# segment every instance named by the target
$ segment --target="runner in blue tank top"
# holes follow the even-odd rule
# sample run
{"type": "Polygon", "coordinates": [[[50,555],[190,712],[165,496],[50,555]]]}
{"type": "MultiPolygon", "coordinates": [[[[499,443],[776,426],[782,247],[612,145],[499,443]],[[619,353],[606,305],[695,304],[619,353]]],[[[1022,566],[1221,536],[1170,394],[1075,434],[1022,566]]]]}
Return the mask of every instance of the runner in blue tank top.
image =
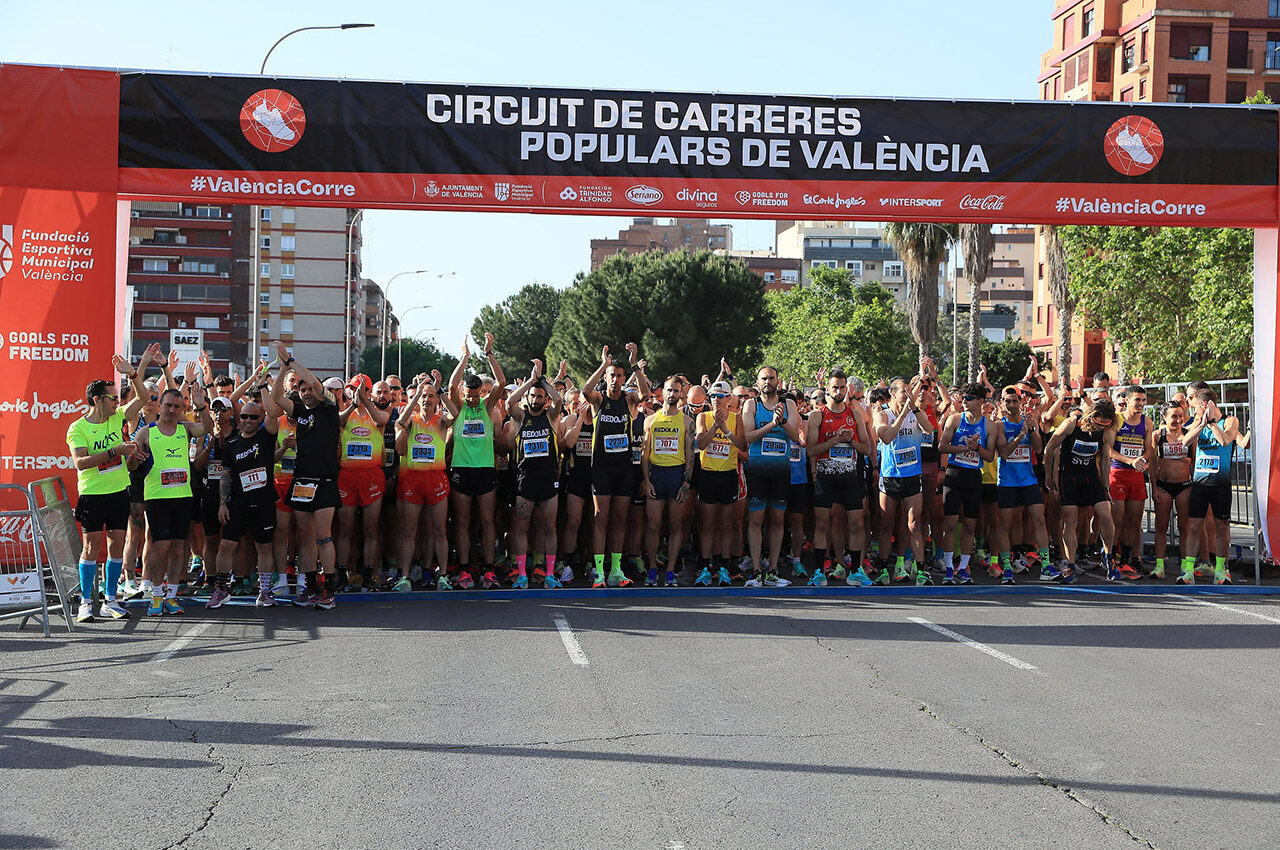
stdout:
{"type": "Polygon", "coordinates": [[[758,399],[749,399],[744,407],[745,437],[748,444],[746,479],[749,501],[748,530],[747,534],[753,573],[745,585],[750,587],[773,586],[788,586],[790,582],[777,576],[777,566],[782,544],[784,514],[790,490],[790,448],[792,441],[799,441],[800,416],[794,401],[780,399],[778,374],[772,366],[760,368],[757,378],[758,399]],[[769,569],[767,573],[762,568],[763,525],[767,510],[769,524],[769,569]]]}
{"type": "Polygon", "coordinates": [[[1010,535],[1012,529],[1024,527],[1024,515],[1030,516],[1033,536],[1040,565],[1040,581],[1057,581],[1059,571],[1050,561],[1043,493],[1035,475],[1034,458],[1043,454],[1043,441],[1038,423],[1041,417],[1038,397],[1024,393],[1011,384],[1002,391],[1001,402],[1004,415],[996,432],[996,449],[998,457],[997,492],[999,519],[996,537],[996,549],[1002,555],[1011,553],[1010,535]]]}
{"type": "MultiPolygon", "coordinates": [[[[992,462],[995,456],[995,430],[989,432],[983,410],[987,396],[986,386],[976,383],[970,383],[961,388],[963,411],[948,416],[937,448],[941,454],[949,456],[949,462],[944,480],[943,499],[943,546],[955,545],[958,524],[960,528],[958,551],[961,555],[958,579],[961,584],[971,584],[969,561],[982,504],[982,462],[992,462]]],[[[955,549],[944,549],[942,557],[945,571],[944,584],[955,584],[957,579],[952,562],[955,549]]],[[[1013,584],[1012,572],[1007,563],[1002,583],[1013,584]]]]}
{"type": "MultiPolygon", "coordinates": [[[[881,532],[879,550],[886,559],[892,550],[895,557],[894,578],[901,581],[918,580],[922,567],[919,560],[923,555],[921,471],[920,446],[933,432],[930,420],[917,406],[922,375],[911,378],[897,377],[890,382],[890,400],[888,406],[877,411],[872,420],[876,438],[881,448],[880,479],[881,532]],[[907,538],[894,540],[893,536],[899,508],[907,511],[907,538]],[[904,550],[909,540],[915,561],[913,574],[908,573],[905,565],[904,550]]],[[[881,563],[880,584],[887,584],[889,579],[887,563],[881,563]]]]}
{"type": "Polygon", "coordinates": [[[1194,417],[1187,427],[1183,443],[1189,447],[1194,444],[1196,449],[1189,503],[1187,545],[1183,550],[1182,571],[1177,584],[1193,584],[1195,561],[1208,512],[1212,509],[1215,532],[1213,543],[1215,563],[1214,580],[1216,584],[1231,584],[1231,579],[1226,564],[1226,555],[1229,542],[1229,521],[1232,498],[1231,464],[1240,424],[1235,417],[1224,415],[1217,405],[1217,397],[1213,390],[1205,387],[1195,391],[1190,398],[1194,417]]]}

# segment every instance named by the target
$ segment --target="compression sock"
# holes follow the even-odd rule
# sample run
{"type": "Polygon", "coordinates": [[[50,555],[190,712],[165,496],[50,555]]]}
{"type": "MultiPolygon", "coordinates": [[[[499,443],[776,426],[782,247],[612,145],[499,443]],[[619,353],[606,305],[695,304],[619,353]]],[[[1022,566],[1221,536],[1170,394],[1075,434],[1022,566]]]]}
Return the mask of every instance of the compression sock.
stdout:
{"type": "Polygon", "coordinates": [[[1042,565],[1048,565],[1050,561],[1050,551],[1048,547],[1038,549],[1038,554],[1042,565]]]}
{"type": "Polygon", "coordinates": [[[603,553],[593,554],[594,566],[594,573],[597,575],[603,575],[604,571],[604,562],[605,556],[603,553]]]}
{"type": "Polygon", "coordinates": [[[115,600],[117,597],[117,590],[120,578],[123,568],[123,559],[108,559],[106,562],[106,582],[105,595],[108,600],[115,600]]]}
{"type": "Polygon", "coordinates": [[[260,572],[258,575],[260,592],[264,593],[271,589],[272,585],[272,573],[268,572],[264,573],[260,572]]]}
{"type": "Polygon", "coordinates": [[[827,550],[824,546],[823,548],[814,547],[814,563],[818,565],[817,569],[827,570],[830,566],[827,562],[827,550]]]}
{"type": "Polygon", "coordinates": [[[861,550],[852,550],[850,558],[850,568],[853,570],[858,570],[862,569],[862,565],[861,560],[862,554],[861,550]]]}
{"type": "Polygon", "coordinates": [[[526,576],[527,560],[527,555],[519,555],[515,557],[515,565],[519,576],[526,576]]]}
{"type": "Polygon", "coordinates": [[[1000,565],[1002,569],[1003,577],[1007,578],[1012,576],[1011,554],[1008,552],[1002,552],[999,556],[1000,565]]]}
{"type": "Polygon", "coordinates": [[[545,568],[547,575],[551,575],[554,576],[556,571],[556,555],[552,554],[545,555],[545,568]]]}
{"type": "Polygon", "coordinates": [[[616,553],[610,553],[610,572],[612,573],[621,572],[622,553],[614,552],[616,553]]]}
{"type": "Polygon", "coordinates": [[[960,556],[959,570],[967,570],[969,566],[971,555],[966,553],[960,556]]]}
{"type": "Polygon", "coordinates": [[[97,566],[97,561],[92,562],[81,560],[79,564],[80,585],[82,601],[86,603],[92,603],[94,599],[94,583],[96,578],[97,566]]]}
{"type": "Polygon", "coordinates": [[[950,551],[944,551],[942,554],[942,561],[945,568],[950,571],[952,567],[954,553],[950,551]]]}

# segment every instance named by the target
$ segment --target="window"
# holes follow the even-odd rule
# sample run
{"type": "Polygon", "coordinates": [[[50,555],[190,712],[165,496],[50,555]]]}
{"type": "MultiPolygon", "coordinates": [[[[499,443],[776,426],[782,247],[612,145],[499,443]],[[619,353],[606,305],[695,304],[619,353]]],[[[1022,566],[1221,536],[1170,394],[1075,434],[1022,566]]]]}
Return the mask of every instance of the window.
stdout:
{"type": "Polygon", "coordinates": [[[1062,32],[1063,46],[1064,48],[1069,46],[1075,42],[1075,16],[1073,14],[1065,16],[1063,20],[1062,32]]]}
{"type": "Polygon", "coordinates": [[[1143,29],[1140,33],[1140,41],[1139,60],[1142,65],[1148,65],[1148,29],[1143,29]]]}
{"type": "Polygon", "coordinates": [[[218,330],[220,326],[219,320],[215,317],[207,317],[197,316],[194,320],[194,327],[198,329],[218,330]]]}
{"type": "Polygon", "coordinates": [[[1209,78],[1196,76],[1176,76],[1171,75],[1168,79],[1168,94],[1167,101],[1172,102],[1195,103],[1209,102],[1209,78]]]}
{"type": "Polygon", "coordinates": [[[268,235],[262,235],[260,238],[260,248],[265,249],[270,249],[271,245],[271,237],[268,235]]]}
{"type": "Polygon", "coordinates": [[[1046,80],[1042,85],[1042,100],[1050,100],[1050,83],[1046,80]]]}
{"type": "Polygon", "coordinates": [[[1043,306],[1041,305],[1036,307],[1036,322],[1038,323],[1043,321],[1043,306]]]}
{"type": "Polygon", "coordinates": [[[1107,45],[1100,45],[1095,49],[1096,59],[1096,68],[1095,77],[1098,82],[1103,83],[1109,83],[1111,79],[1112,66],[1114,59],[1114,52],[1111,46],[1107,45]]]}
{"type": "Polygon", "coordinates": [[[1241,103],[1246,99],[1247,95],[1246,83],[1243,81],[1228,81],[1226,87],[1226,103],[1241,103]]]}
{"type": "Polygon", "coordinates": [[[1169,48],[1169,55],[1170,59],[1197,61],[1208,61],[1210,52],[1211,28],[1206,26],[1195,26],[1175,25],[1170,27],[1169,48]]]}
{"type": "Polygon", "coordinates": [[[296,209],[287,207],[282,209],[282,219],[283,223],[296,223],[296,209]]]}
{"type": "Polygon", "coordinates": [[[775,273],[771,272],[764,272],[763,278],[766,284],[773,283],[775,280],[775,273]]]}
{"type": "Polygon", "coordinates": [[[1147,78],[1142,78],[1139,82],[1138,99],[1142,101],[1147,100],[1147,78]]]}
{"type": "Polygon", "coordinates": [[[1280,33],[1270,32],[1266,36],[1265,61],[1265,68],[1268,70],[1280,70],[1280,33]]]}
{"type": "Polygon", "coordinates": [[[1269,0],[1269,6],[1268,17],[1280,17],[1280,0],[1269,0]]]}
{"type": "Polygon", "coordinates": [[[294,307],[294,293],[290,292],[285,292],[281,294],[281,307],[294,307]]]}
{"type": "Polygon", "coordinates": [[[280,332],[283,334],[293,334],[293,319],[280,319],[280,332]]]}
{"type": "Polygon", "coordinates": [[[797,282],[800,273],[796,270],[784,269],[781,273],[781,279],[785,282],[797,282]]]}
{"type": "Polygon", "coordinates": [[[899,261],[886,261],[884,264],[884,277],[889,278],[903,277],[903,263],[899,261]]]}
{"type": "Polygon", "coordinates": [[[271,277],[271,263],[260,263],[260,277],[271,277]]]}
{"type": "Polygon", "coordinates": [[[268,207],[260,208],[260,220],[263,222],[271,222],[271,209],[268,207]]]}
{"type": "Polygon", "coordinates": [[[1058,101],[1061,97],[1061,86],[1062,80],[1061,75],[1058,75],[1053,78],[1053,99],[1058,101]]]}
{"type": "Polygon", "coordinates": [[[215,261],[211,259],[183,259],[181,265],[181,271],[185,272],[194,273],[212,274],[217,273],[217,267],[215,261]]]}
{"type": "Polygon", "coordinates": [[[144,328],[168,328],[168,319],[167,315],[161,314],[142,314],[140,326],[144,328]]]}
{"type": "Polygon", "coordinates": [[[1230,30],[1228,37],[1227,67],[1239,69],[1251,67],[1248,48],[1249,34],[1248,30],[1230,30]]]}
{"type": "Polygon", "coordinates": [[[845,268],[851,271],[854,277],[861,277],[863,273],[863,269],[862,262],[858,260],[847,260],[845,263],[845,268]]]}
{"type": "Polygon", "coordinates": [[[268,333],[270,329],[269,324],[269,319],[264,317],[260,321],[260,331],[264,333],[268,333]]]}
{"type": "Polygon", "coordinates": [[[162,259],[153,259],[147,258],[143,260],[143,272],[167,272],[169,268],[168,260],[162,259]]]}
{"type": "Polygon", "coordinates": [[[205,301],[208,296],[207,289],[204,285],[183,284],[181,287],[181,300],[186,301],[205,301]]]}
{"type": "Polygon", "coordinates": [[[195,217],[200,218],[222,218],[222,212],[220,207],[212,206],[197,206],[195,210],[195,217]]]}
{"type": "Polygon", "coordinates": [[[1081,37],[1087,37],[1092,34],[1094,27],[1094,9],[1091,5],[1085,7],[1082,14],[1081,27],[1081,37]]]}
{"type": "Polygon", "coordinates": [[[815,268],[822,267],[834,269],[837,268],[837,261],[833,260],[811,260],[811,268],[815,268]]]}
{"type": "Polygon", "coordinates": [[[261,290],[259,296],[261,305],[266,306],[270,304],[270,292],[267,290],[261,290]]]}
{"type": "Polygon", "coordinates": [[[295,277],[295,265],[292,263],[282,263],[281,268],[280,277],[286,279],[291,279],[295,277]]]}
{"type": "Polygon", "coordinates": [[[283,235],[281,239],[281,251],[291,252],[295,251],[295,236],[291,235],[283,235]]]}
{"type": "Polygon", "coordinates": [[[1122,44],[1122,72],[1131,72],[1136,65],[1136,44],[1134,39],[1130,38],[1125,40],[1122,44]]]}

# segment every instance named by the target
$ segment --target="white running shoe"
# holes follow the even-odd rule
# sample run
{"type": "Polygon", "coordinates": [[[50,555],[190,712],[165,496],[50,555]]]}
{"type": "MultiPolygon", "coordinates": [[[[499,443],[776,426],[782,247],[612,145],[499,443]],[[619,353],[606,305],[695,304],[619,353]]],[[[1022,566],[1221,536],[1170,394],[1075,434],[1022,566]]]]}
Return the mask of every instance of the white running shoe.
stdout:
{"type": "Polygon", "coordinates": [[[297,135],[284,121],[278,108],[268,109],[265,102],[260,102],[252,114],[253,119],[263,126],[274,138],[283,141],[293,141],[297,135]]]}
{"type": "Polygon", "coordinates": [[[271,590],[275,593],[287,594],[289,589],[289,582],[287,573],[275,573],[275,580],[271,590]]]}
{"type": "Polygon", "coordinates": [[[100,614],[109,618],[117,620],[128,619],[130,615],[115,599],[107,599],[100,604],[100,614]]]}
{"type": "Polygon", "coordinates": [[[575,577],[572,568],[566,564],[560,571],[559,581],[560,581],[562,585],[568,586],[573,582],[575,577]]]}
{"type": "Polygon", "coordinates": [[[1135,162],[1144,165],[1149,165],[1154,161],[1154,157],[1147,149],[1141,137],[1134,134],[1126,127],[1116,136],[1116,144],[1122,150],[1135,162]]]}
{"type": "Polygon", "coordinates": [[[76,618],[77,622],[85,623],[94,621],[92,610],[92,603],[83,601],[79,605],[76,618]]]}

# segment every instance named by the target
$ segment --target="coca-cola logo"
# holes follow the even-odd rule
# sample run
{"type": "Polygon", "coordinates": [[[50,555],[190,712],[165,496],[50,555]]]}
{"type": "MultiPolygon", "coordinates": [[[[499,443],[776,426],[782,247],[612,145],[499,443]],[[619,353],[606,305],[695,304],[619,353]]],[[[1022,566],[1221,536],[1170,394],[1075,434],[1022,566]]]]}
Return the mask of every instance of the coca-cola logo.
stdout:
{"type": "Polygon", "coordinates": [[[1003,195],[990,194],[984,197],[975,197],[971,195],[966,195],[959,204],[959,208],[963,210],[1002,210],[1007,196],[1003,195]]]}
{"type": "Polygon", "coordinates": [[[34,539],[33,527],[29,517],[5,517],[0,519],[0,545],[31,544],[34,539]]]}

